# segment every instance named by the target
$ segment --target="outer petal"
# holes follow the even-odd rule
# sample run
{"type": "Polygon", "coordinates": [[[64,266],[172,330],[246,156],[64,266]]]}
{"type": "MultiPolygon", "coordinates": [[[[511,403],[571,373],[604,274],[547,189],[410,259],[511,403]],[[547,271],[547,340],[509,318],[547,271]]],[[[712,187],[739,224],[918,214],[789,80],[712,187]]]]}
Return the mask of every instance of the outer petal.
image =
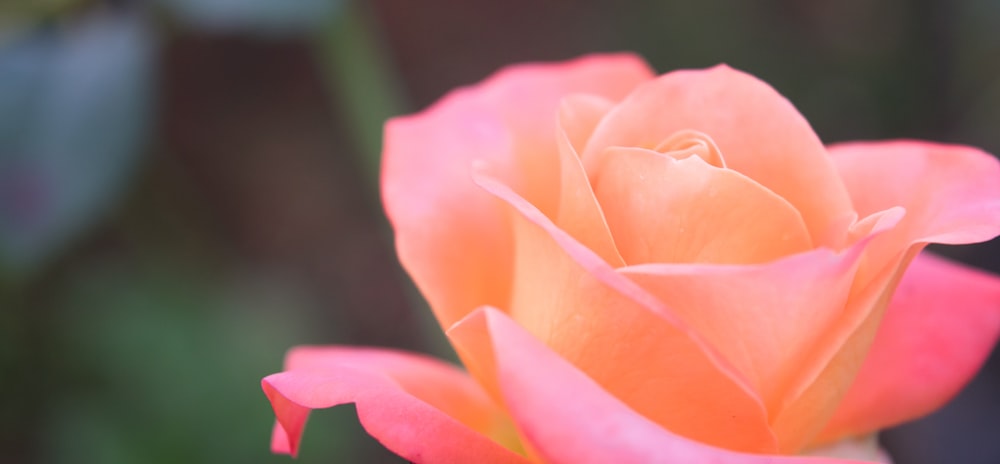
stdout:
{"type": "Polygon", "coordinates": [[[925,253],[916,258],[905,274],[890,304],[871,350],[855,382],[821,437],[824,442],[846,436],[859,435],[890,426],[918,417],[940,407],[963,387],[984,361],[1000,334],[1000,278],[959,266],[925,253]]]}
{"type": "Polygon", "coordinates": [[[909,141],[843,144],[831,147],[830,152],[861,216],[881,215],[894,209],[906,213],[894,227],[882,228],[878,234],[867,239],[871,241],[855,282],[855,289],[844,314],[844,321],[856,321],[854,330],[848,322],[828,334],[829,346],[841,346],[840,350],[817,357],[817,363],[826,363],[824,370],[794,404],[778,418],[776,430],[779,435],[806,427],[805,419],[811,418],[809,424],[815,424],[818,417],[832,417],[834,410],[830,409],[829,416],[824,416],[824,405],[841,398],[843,379],[853,377],[874,340],[885,311],[897,285],[910,262],[928,242],[961,243],[989,239],[1000,231],[1000,163],[988,155],[973,148],[909,141]]]}
{"type": "Polygon", "coordinates": [[[857,142],[832,145],[829,151],[848,190],[858,214],[862,217],[896,206],[903,206],[908,214],[894,231],[891,238],[907,240],[899,244],[905,246],[913,242],[959,244],[972,243],[988,240],[1000,234],[1000,163],[990,155],[972,147],[903,140],[883,142],[857,142]]]}
{"type": "MultiPolygon", "coordinates": [[[[770,452],[776,449],[763,406],[738,373],[694,331],[654,297],[624,276],[617,274],[611,266],[556,226],[540,212],[495,179],[477,175],[477,182],[508,205],[517,245],[514,256],[516,278],[508,313],[529,331],[628,405],[653,421],[685,436],[720,446],[757,452],[770,452]]],[[[451,337],[466,366],[496,396],[496,382],[487,375],[491,370],[484,360],[470,357],[470,345],[480,344],[481,340],[451,337]]]]}
{"type": "Polygon", "coordinates": [[[910,247],[929,243],[962,244],[988,240],[1000,234],[1000,162],[988,154],[972,147],[903,140],[883,142],[857,142],[834,145],[829,150],[861,219],[894,207],[902,207],[907,212],[899,224],[876,238],[867,254],[867,264],[861,271],[863,281],[877,279],[879,274],[892,271],[893,263],[906,253],[917,253],[910,247]]]}
{"type": "Polygon", "coordinates": [[[499,177],[548,212],[558,208],[559,190],[552,180],[561,177],[556,133],[559,99],[571,93],[589,93],[615,100],[652,75],[646,64],[632,55],[597,55],[555,65],[532,64],[507,68],[479,85],[454,91],[421,114],[389,120],[385,133],[382,191],[387,213],[396,232],[397,246],[401,261],[431,305],[439,321],[446,327],[481,304],[505,304],[509,293],[512,241],[495,201],[473,185],[468,175],[472,160],[485,160],[499,177]]]}
{"type": "Polygon", "coordinates": [[[709,446],[676,435],[641,416],[604,390],[596,383],[546,347],[500,311],[484,308],[472,314],[451,329],[450,333],[453,337],[478,338],[487,341],[477,346],[481,350],[475,357],[490,359],[504,399],[520,430],[530,446],[545,462],[556,464],[651,463],[754,464],[845,464],[853,461],[824,458],[786,457],[739,453],[709,446]],[[469,336],[463,337],[462,332],[472,332],[469,336]]]}
{"type": "Polygon", "coordinates": [[[846,221],[853,213],[849,198],[820,141],[806,121],[787,100],[766,84],[751,76],[723,65],[708,70],[671,72],[639,87],[602,121],[588,143],[583,155],[588,172],[592,174],[604,149],[613,146],[653,148],[666,138],[681,130],[694,130],[706,134],[714,140],[725,157],[727,166],[750,177],[786,199],[800,211],[815,243],[839,248],[845,239],[846,221]]]}
{"type": "Polygon", "coordinates": [[[370,434],[392,451],[413,462],[466,462],[527,463],[523,457],[498,444],[496,440],[509,442],[516,438],[506,417],[471,378],[453,366],[427,357],[388,350],[334,347],[326,348],[307,348],[298,348],[289,355],[287,371],[263,378],[262,387],[272,404],[278,420],[272,442],[273,451],[295,454],[310,410],[355,402],[361,423],[370,434]]]}

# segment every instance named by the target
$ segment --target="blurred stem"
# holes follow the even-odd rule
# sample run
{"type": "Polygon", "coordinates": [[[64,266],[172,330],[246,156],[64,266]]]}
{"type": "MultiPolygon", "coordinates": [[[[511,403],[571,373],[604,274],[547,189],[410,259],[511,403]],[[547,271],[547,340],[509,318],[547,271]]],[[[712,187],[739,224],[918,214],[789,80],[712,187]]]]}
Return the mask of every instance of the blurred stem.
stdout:
{"type": "Polygon", "coordinates": [[[389,117],[403,113],[406,107],[398,81],[380,39],[380,34],[364,2],[352,1],[346,3],[342,11],[334,15],[318,36],[318,45],[326,76],[328,88],[335,97],[349,133],[354,137],[353,143],[360,153],[360,166],[366,178],[368,188],[377,195],[378,189],[382,126],[389,117]]]}
{"type": "MultiPolygon", "coordinates": [[[[391,62],[381,40],[381,34],[365,2],[350,0],[339,14],[334,15],[317,37],[317,45],[324,68],[328,90],[335,99],[345,125],[360,156],[360,166],[365,177],[365,187],[377,204],[379,197],[380,163],[383,125],[388,118],[406,112],[408,105],[402,95],[402,85],[392,69],[391,62]]],[[[457,357],[444,336],[427,305],[407,278],[400,274],[399,278],[406,291],[411,306],[421,317],[419,330],[423,331],[426,350],[445,358],[457,361],[457,357]]],[[[383,220],[382,225],[387,228],[388,224],[383,220]]]]}

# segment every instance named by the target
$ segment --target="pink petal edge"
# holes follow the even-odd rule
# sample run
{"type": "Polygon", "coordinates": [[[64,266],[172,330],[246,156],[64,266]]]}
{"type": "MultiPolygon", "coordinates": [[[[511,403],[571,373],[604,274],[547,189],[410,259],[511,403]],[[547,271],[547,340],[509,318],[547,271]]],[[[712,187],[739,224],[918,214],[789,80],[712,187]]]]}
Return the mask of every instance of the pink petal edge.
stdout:
{"type": "MultiPolygon", "coordinates": [[[[310,411],[355,402],[359,419],[365,430],[390,450],[414,463],[463,462],[508,463],[527,463],[526,459],[471,428],[445,412],[410,393],[405,387],[431,390],[464,408],[495,408],[478,385],[454,366],[431,358],[388,350],[332,347],[328,348],[306,348],[309,359],[293,352],[288,358],[294,369],[265,377],[262,381],[262,388],[270,401],[277,417],[272,440],[272,450],[277,453],[297,454],[302,434],[310,411]]],[[[488,416],[495,412],[488,410],[477,412],[488,416]]]]}

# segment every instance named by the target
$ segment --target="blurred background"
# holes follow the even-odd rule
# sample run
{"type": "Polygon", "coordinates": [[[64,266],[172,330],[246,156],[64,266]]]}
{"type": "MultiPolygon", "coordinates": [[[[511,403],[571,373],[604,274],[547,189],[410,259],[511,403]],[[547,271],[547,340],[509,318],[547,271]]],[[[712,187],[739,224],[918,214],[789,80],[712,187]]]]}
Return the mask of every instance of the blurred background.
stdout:
{"type": "MultiPolygon", "coordinates": [[[[825,141],[907,137],[965,143],[1000,154],[1000,2],[989,0],[865,0],[663,1],[510,0],[502,2],[371,0],[0,0],[0,463],[274,463],[291,461],[268,452],[272,413],[258,385],[261,377],[280,370],[284,350],[296,344],[343,343],[389,346],[453,356],[396,261],[376,190],[381,126],[386,117],[423,108],[453,87],[478,81],[504,64],[533,60],[561,60],[596,51],[635,50],[660,71],[726,62],[767,80],[796,104],[825,141]]],[[[925,419],[887,432],[882,439],[900,464],[1000,464],[1000,355],[995,354],[979,377],[947,408],[925,419]]],[[[399,462],[363,433],[350,406],[313,414],[298,462],[399,462]]],[[[1000,242],[938,251],[980,267],[1000,271],[1000,242]]]]}

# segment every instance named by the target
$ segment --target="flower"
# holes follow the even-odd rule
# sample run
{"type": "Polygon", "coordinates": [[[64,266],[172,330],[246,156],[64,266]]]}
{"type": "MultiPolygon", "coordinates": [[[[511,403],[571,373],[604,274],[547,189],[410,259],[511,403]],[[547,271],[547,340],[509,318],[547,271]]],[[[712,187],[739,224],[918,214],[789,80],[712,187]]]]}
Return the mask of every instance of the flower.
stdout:
{"type": "Polygon", "coordinates": [[[825,147],[796,108],[765,83],[726,66],[654,76],[642,60],[631,55],[595,55],[564,63],[513,65],[474,87],[456,90],[422,113],[390,120],[385,129],[383,196],[401,260],[432,308],[469,373],[423,356],[378,349],[303,347],[289,353],[285,372],[264,378],[263,387],[278,417],[272,448],[294,454],[309,410],[354,401],[363,426],[389,449],[414,462],[715,462],[720,463],[849,462],[796,456],[827,444],[862,437],[940,407],[976,371],[1000,333],[1000,280],[919,252],[929,242],[956,244],[988,240],[1000,233],[1000,164],[988,154],[969,147],[913,141],[861,142],[825,147]]]}

